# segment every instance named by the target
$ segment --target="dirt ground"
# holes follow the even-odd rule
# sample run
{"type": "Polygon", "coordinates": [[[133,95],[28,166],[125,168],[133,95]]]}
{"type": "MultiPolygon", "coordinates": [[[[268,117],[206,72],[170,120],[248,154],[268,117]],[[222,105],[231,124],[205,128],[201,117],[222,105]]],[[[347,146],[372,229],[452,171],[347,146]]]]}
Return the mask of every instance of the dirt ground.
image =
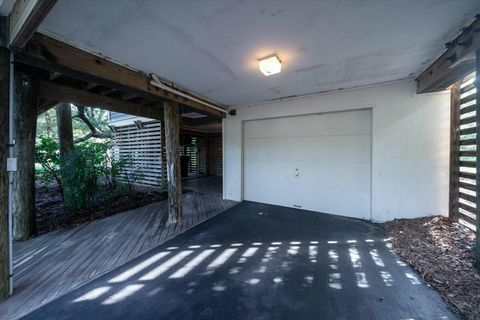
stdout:
{"type": "Polygon", "coordinates": [[[392,243],[395,252],[400,256],[420,274],[425,282],[436,289],[452,306],[460,311],[469,319],[480,319],[480,271],[474,268],[475,232],[456,222],[452,222],[448,219],[443,217],[429,217],[417,219],[401,219],[388,222],[383,225],[392,243]]]}
{"type": "Polygon", "coordinates": [[[102,189],[97,192],[92,206],[84,209],[74,211],[66,209],[63,206],[59,189],[55,186],[47,187],[37,182],[36,193],[36,205],[37,227],[38,235],[43,234],[59,229],[85,222],[113,215],[117,213],[144,206],[151,203],[167,199],[167,193],[144,188],[136,190],[130,193],[112,197],[108,196],[108,190],[102,189]]]}

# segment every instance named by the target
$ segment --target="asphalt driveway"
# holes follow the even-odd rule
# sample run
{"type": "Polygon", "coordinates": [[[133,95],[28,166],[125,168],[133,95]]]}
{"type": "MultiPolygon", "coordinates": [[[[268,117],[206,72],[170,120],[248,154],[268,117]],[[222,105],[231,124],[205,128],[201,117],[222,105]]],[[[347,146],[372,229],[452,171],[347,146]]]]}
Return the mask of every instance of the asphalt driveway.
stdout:
{"type": "Polygon", "coordinates": [[[420,281],[416,274],[393,254],[379,226],[359,220],[324,214],[249,202],[243,202],[233,208],[177,237],[115,270],[89,283],[27,315],[24,319],[387,319],[391,320],[412,319],[456,319],[438,294],[420,281]]]}

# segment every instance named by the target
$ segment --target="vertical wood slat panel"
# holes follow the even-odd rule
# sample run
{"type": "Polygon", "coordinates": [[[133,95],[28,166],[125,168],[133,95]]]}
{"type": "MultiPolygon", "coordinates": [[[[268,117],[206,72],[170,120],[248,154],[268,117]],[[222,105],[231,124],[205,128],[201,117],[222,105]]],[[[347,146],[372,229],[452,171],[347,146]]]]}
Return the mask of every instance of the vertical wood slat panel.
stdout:
{"type": "Polygon", "coordinates": [[[478,194],[478,187],[480,184],[480,138],[479,140],[480,134],[480,84],[479,80],[480,74],[480,48],[476,52],[476,78],[474,82],[477,89],[476,94],[476,118],[477,124],[476,129],[476,184],[477,188],[476,207],[476,239],[475,262],[475,266],[480,270],[480,217],[479,213],[480,203],[480,198],[478,194]]]}

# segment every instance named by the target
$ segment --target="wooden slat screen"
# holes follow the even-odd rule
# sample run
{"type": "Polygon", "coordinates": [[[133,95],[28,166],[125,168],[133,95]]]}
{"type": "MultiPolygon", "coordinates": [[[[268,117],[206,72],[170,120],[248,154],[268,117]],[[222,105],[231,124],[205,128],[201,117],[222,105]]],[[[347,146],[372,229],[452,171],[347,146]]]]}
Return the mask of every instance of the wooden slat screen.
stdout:
{"type": "MultiPolygon", "coordinates": [[[[116,158],[127,156],[132,159],[132,165],[127,168],[126,173],[129,174],[133,172],[141,173],[142,177],[136,184],[156,187],[167,188],[166,165],[166,155],[165,140],[162,134],[161,121],[140,122],[138,127],[136,124],[127,125],[116,127],[116,131],[114,135],[114,146],[113,153],[116,158]]],[[[202,176],[207,174],[207,170],[208,154],[210,146],[208,142],[208,135],[203,134],[196,136],[190,136],[187,144],[182,145],[179,153],[190,157],[188,168],[188,176],[193,177],[202,176]]],[[[125,181],[125,175],[121,175],[118,181],[125,181]]],[[[219,139],[220,145],[215,148],[219,148],[221,154],[221,135],[219,139]]]]}
{"type": "Polygon", "coordinates": [[[191,136],[188,140],[192,142],[187,145],[183,145],[180,150],[182,156],[189,156],[188,171],[188,176],[191,177],[201,176],[206,174],[205,144],[203,137],[191,136]]]}
{"type": "Polygon", "coordinates": [[[475,81],[475,75],[472,74],[460,83],[455,84],[452,88],[451,123],[452,127],[451,138],[451,170],[450,193],[450,215],[458,219],[458,221],[472,229],[476,229],[477,209],[477,185],[476,181],[477,153],[477,118],[476,109],[477,105],[475,81]]]}
{"type": "MultiPolygon", "coordinates": [[[[161,136],[161,123],[158,121],[152,121],[150,122],[143,122],[140,128],[135,124],[117,127],[114,137],[114,146],[113,153],[116,158],[128,156],[132,159],[132,164],[126,170],[127,174],[134,173],[141,173],[141,178],[135,184],[166,188],[166,163],[164,142],[161,136]]],[[[125,174],[118,180],[125,181],[125,174]]]]}

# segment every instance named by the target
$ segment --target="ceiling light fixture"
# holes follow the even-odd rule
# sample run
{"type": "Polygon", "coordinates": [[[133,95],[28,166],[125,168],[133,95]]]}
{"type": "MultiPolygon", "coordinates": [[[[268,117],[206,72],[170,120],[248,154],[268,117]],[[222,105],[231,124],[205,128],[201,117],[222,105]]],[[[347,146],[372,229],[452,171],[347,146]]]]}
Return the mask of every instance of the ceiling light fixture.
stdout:
{"type": "Polygon", "coordinates": [[[262,73],[266,76],[269,76],[280,72],[281,70],[281,62],[277,56],[275,55],[271,55],[266,57],[259,60],[259,68],[262,73]]]}

